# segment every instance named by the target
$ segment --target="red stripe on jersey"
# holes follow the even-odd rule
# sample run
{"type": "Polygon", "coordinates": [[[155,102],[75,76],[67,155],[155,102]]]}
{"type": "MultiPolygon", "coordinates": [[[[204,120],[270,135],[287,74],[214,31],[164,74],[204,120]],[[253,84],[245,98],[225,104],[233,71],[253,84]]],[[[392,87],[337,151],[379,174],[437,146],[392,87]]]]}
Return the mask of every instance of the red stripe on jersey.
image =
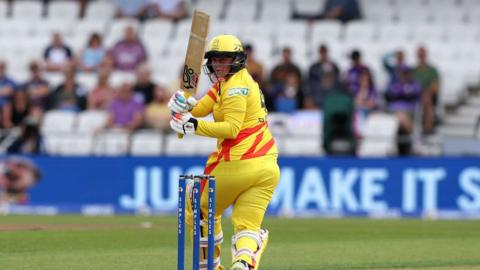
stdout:
{"type": "Polygon", "coordinates": [[[253,154],[252,158],[254,157],[258,157],[266,155],[271,148],[275,145],[275,141],[274,138],[271,138],[268,142],[257,151],[253,154]]]}
{"type": "Polygon", "coordinates": [[[217,98],[215,94],[214,94],[212,90],[210,90],[207,94],[211,99],[212,97],[212,99],[215,103],[217,100],[217,98]]]}
{"type": "Polygon", "coordinates": [[[264,132],[258,134],[254,142],[250,148],[244,153],[241,158],[242,160],[245,159],[251,158],[252,154],[253,155],[256,148],[261,141],[262,141],[264,132]]]}

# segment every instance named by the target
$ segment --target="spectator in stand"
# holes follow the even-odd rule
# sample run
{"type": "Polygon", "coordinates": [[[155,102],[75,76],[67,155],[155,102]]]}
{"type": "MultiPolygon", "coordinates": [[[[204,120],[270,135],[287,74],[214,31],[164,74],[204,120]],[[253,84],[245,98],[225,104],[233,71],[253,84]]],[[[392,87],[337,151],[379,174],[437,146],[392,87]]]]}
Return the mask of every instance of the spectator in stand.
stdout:
{"type": "Polygon", "coordinates": [[[51,109],[69,111],[78,112],[86,109],[86,96],[87,92],[85,88],[80,85],[76,82],[75,74],[75,70],[73,66],[64,71],[64,82],[57,87],[51,95],[50,106],[51,109]]]}
{"type": "Polygon", "coordinates": [[[136,82],[134,86],[135,99],[143,104],[149,104],[153,99],[156,86],[151,80],[149,66],[145,63],[138,66],[136,76],[136,82]]]}
{"type": "Polygon", "coordinates": [[[177,21],[186,18],[188,15],[187,3],[183,0],[150,0],[150,2],[147,6],[146,11],[146,16],[151,19],[152,17],[172,20],[177,21]]]}
{"type": "Polygon", "coordinates": [[[15,89],[16,89],[16,85],[14,81],[8,76],[7,75],[6,71],[7,67],[5,62],[2,60],[0,60],[0,108],[7,104],[9,99],[12,95],[13,94],[15,89]]]}
{"type": "Polygon", "coordinates": [[[358,50],[354,50],[351,54],[352,65],[347,74],[346,79],[346,86],[354,98],[355,102],[355,116],[354,120],[355,124],[355,131],[357,136],[361,136],[363,133],[363,124],[370,112],[377,108],[377,92],[374,85],[372,75],[369,69],[362,61],[361,54],[358,50]]]}
{"type": "Polygon", "coordinates": [[[274,100],[275,110],[278,112],[291,113],[298,109],[300,109],[303,103],[303,92],[299,81],[297,76],[293,73],[288,73],[286,79],[285,84],[277,84],[274,88],[275,102],[274,100]]]}
{"type": "Polygon", "coordinates": [[[437,69],[433,66],[427,61],[427,52],[424,46],[417,49],[417,57],[418,61],[417,65],[414,70],[414,77],[420,84],[422,92],[422,98],[423,134],[429,134],[433,133],[435,118],[435,108],[437,104],[439,87],[439,75],[437,69]]]}
{"type": "Polygon", "coordinates": [[[143,124],[143,120],[144,108],[143,104],[135,100],[133,96],[133,92],[132,85],[128,83],[123,83],[119,88],[116,96],[110,105],[109,110],[109,118],[107,128],[116,128],[123,129],[127,131],[133,131],[138,128],[143,124]]]}
{"type": "Polygon", "coordinates": [[[73,55],[72,51],[68,46],[63,43],[62,37],[60,33],[53,33],[52,38],[52,42],[46,49],[44,53],[44,58],[46,70],[52,72],[62,72],[66,67],[70,66],[73,62],[73,55]]]}
{"type": "Polygon", "coordinates": [[[329,58],[328,48],[325,44],[321,44],[319,48],[319,60],[315,63],[309,68],[308,79],[305,102],[304,107],[309,109],[314,108],[322,108],[323,101],[328,92],[339,88],[339,69],[337,65],[329,58]]]}
{"type": "Polygon", "coordinates": [[[50,91],[49,90],[49,83],[43,78],[41,68],[38,63],[34,61],[30,63],[29,70],[30,68],[30,78],[23,87],[27,92],[32,106],[31,111],[31,115],[34,121],[39,122],[44,112],[47,108],[50,91]]]}
{"type": "Polygon", "coordinates": [[[323,8],[320,13],[311,12],[305,13],[300,13],[296,11],[293,12],[293,19],[321,20],[338,20],[343,23],[347,23],[348,21],[361,19],[362,15],[361,14],[360,6],[357,0],[326,0],[323,8]]]}
{"type": "Polygon", "coordinates": [[[246,44],[245,47],[246,55],[247,53],[246,67],[248,71],[251,75],[254,80],[258,83],[261,89],[264,87],[264,71],[263,66],[255,57],[254,51],[254,47],[250,44],[246,44]]]}
{"type": "Polygon", "coordinates": [[[39,154],[41,145],[40,140],[41,137],[39,131],[37,123],[31,122],[28,118],[24,121],[19,124],[20,129],[20,133],[19,135],[7,149],[7,153],[12,154],[39,154]]]}
{"type": "Polygon", "coordinates": [[[81,51],[80,56],[78,60],[79,68],[81,71],[90,72],[96,72],[100,66],[105,56],[106,51],[102,44],[102,39],[99,33],[93,33],[90,37],[86,48],[81,51]]]}
{"type": "Polygon", "coordinates": [[[399,153],[403,155],[410,153],[410,144],[402,138],[411,134],[413,130],[413,119],[416,108],[420,100],[421,90],[421,86],[413,77],[411,68],[404,67],[399,71],[398,80],[391,81],[386,92],[385,96],[388,106],[389,111],[395,114],[399,121],[400,126],[399,131],[400,138],[399,149],[399,153]]]}
{"type": "Polygon", "coordinates": [[[109,79],[110,73],[108,69],[101,69],[99,70],[97,86],[94,87],[93,90],[88,93],[88,99],[87,97],[88,105],[88,110],[108,110],[109,107],[114,95],[115,90],[109,83],[109,79]]]}
{"type": "Polygon", "coordinates": [[[292,61],[292,52],[290,48],[289,47],[285,47],[282,51],[282,62],[275,66],[272,71],[271,73],[270,80],[272,85],[274,86],[277,84],[284,84],[289,73],[292,73],[297,76],[299,81],[301,82],[301,71],[299,67],[294,63],[292,61]]]}
{"type": "Polygon", "coordinates": [[[112,57],[113,63],[113,67],[118,70],[122,71],[133,72],[139,65],[147,60],[147,57],[145,47],[137,37],[135,30],[132,26],[127,26],[125,29],[125,34],[124,39],[119,41],[110,51],[112,57]]]}
{"type": "Polygon", "coordinates": [[[396,51],[388,54],[384,56],[383,63],[385,69],[386,69],[390,76],[390,82],[397,81],[398,81],[398,77],[402,70],[408,66],[405,63],[405,58],[404,53],[401,49],[396,51]]]}
{"type": "Polygon", "coordinates": [[[115,0],[116,10],[116,17],[119,18],[135,18],[140,20],[144,18],[145,8],[148,2],[148,0],[115,0]]]}
{"type": "Polygon", "coordinates": [[[145,112],[146,123],[147,127],[157,129],[164,131],[169,131],[169,124],[171,113],[168,107],[169,96],[170,96],[165,88],[161,86],[156,86],[153,100],[147,105],[145,112]]]}
{"type": "Polygon", "coordinates": [[[5,128],[11,128],[19,126],[21,123],[25,122],[28,117],[30,113],[31,105],[27,92],[23,89],[19,89],[14,92],[12,98],[3,106],[2,111],[2,126],[5,128]]]}

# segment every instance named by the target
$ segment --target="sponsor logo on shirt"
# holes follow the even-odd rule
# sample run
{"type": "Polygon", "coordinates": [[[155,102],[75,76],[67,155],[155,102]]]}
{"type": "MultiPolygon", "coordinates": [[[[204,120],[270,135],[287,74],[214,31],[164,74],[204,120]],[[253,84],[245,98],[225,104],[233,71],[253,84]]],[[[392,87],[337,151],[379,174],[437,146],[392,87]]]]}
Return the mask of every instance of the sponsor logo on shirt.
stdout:
{"type": "Polygon", "coordinates": [[[249,92],[249,89],[247,88],[230,88],[227,93],[229,97],[232,96],[247,96],[249,92]]]}

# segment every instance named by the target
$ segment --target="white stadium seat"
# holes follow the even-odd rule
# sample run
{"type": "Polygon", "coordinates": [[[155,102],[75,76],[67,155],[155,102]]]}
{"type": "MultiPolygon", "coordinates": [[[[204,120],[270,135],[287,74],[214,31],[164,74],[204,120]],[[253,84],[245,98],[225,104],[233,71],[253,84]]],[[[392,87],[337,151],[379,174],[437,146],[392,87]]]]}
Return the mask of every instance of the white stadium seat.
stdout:
{"type": "Polygon", "coordinates": [[[280,152],[281,155],[290,156],[316,156],[323,155],[323,150],[321,144],[321,137],[319,136],[315,137],[298,135],[296,136],[289,136],[283,137],[282,144],[284,145],[279,149],[284,152],[280,152]]]}
{"type": "Polygon", "coordinates": [[[150,130],[143,131],[138,131],[134,133],[131,137],[131,142],[130,153],[134,156],[157,156],[162,154],[163,144],[163,137],[162,133],[156,131],[150,130]]]}
{"type": "Polygon", "coordinates": [[[219,19],[222,14],[223,11],[225,6],[225,1],[223,0],[204,0],[200,1],[197,1],[195,8],[204,11],[208,14],[209,14],[212,20],[217,19],[219,19]]]}
{"type": "Polygon", "coordinates": [[[129,133],[121,130],[116,130],[106,130],[103,132],[98,134],[95,138],[93,149],[93,154],[101,156],[122,156],[128,154],[129,146],[129,133]]]}
{"type": "Polygon", "coordinates": [[[388,156],[396,154],[396,136],[399,124],[397,118],[393,115],[381,113],[375,113],[370,115],[369,115],[366,121],[364,129],[364,137],[360,144],[358,151],[358,155],[364,157],[375,157],[388,156]]]}
{"type": "Polygon", "coordinates": [[[42,134],[53,133],[64,133],[73,131],[76,119],[76,113],[72,112],[57,110],[52,110],[46,112],[43,118],[40,128],[42,134]]]}
{"type": "Polygon", "coordinates": [[[377,32],[375,31],[377,30],[375,24],[369,22],[361,21],[354,21],[349,23],[348,23],[344,29],[344,40],[345,42],[352,41],[363,41],[367,42],[371,44],[373,42],[376,37],[377,32]]]}
{"type": "Polygon", "coordinates": [[[3,21],[4,18],[6,18],[8,9],[7,1],[0,1],[0,21],[3,21]]]}
{"type": "Polygon", "coordinates": [[[13,4],[13,18],[18,19],[25,19],[29,21],[36,21],[41,19],[43,14],[43,5],[42,1],[33,1],[27,0],[29,1],[14,1],[13,4]]]}
{"type": "Polygon", "coordinates": [[[96,110],[89,110],[78,113],[78,118],[77,122],[76,131],[80,133],[87,134],[93,134],[98,130],[106,126],[108,119],[108,114],[106,111],[96,110]]]}
{"type": "Polygon", "coordinates": [[[203,137],[197,136],[185,136],[181,140],[177,138],[177,134],[166,134],[165,149],[165,154],[172,156],[207,156],[211,153],[215,151],[216,147],[216,140],[212,138],[203,137]]]}
{"type": "Polygon", "coordinates": [[[227,8],[226,13],[226,20],[229,21],[235,22],[239,25],[238,21],[240,17],[242,22],[249,22],[253,20],[257,14],[259,1],[257,0],[244,0],[240,1],[231,1],[227,8]]]}
{"type": "Polygon", "coordinates": [[[291,2],[288,0],[277,0],[273,1],[263,1],[262,14],[261,12],[260,20],[262,21],[285,22],[287,22],[290,18],[292,14],[292,11],[290,6],[291,2]]]}
{"type": "Polygon", "coordinates": [[[80,7],[78,1],[50,1],[47,14],[49,19],[65,21],[74,21],[78,19],[80,14],[80,7]]]}
{"type": "Polygon", "coordinates": [[[110,21],[114,16],[116,11],[114,2],[112,1],[89,1],[89,2],[86,8],[84,21],[85,20],[94,21],[110,21]]]}
{"type": "Polygon", "coordinates": [[[341,23],[337,21],[320,21],[314,23],[312,27],[311,39],[315,47],[320,43],[325,42],[337,42],[340,38],[340,36],[342,29],[341,23]]]}
{"type": "Polygon", "coordinates": [[[93,142],[93,134],[64,133],[60,134],[47,134],[44,138],[44,145],[46,153],[50,155],[75,156],[87,156],[92,154],[93,142]]]}

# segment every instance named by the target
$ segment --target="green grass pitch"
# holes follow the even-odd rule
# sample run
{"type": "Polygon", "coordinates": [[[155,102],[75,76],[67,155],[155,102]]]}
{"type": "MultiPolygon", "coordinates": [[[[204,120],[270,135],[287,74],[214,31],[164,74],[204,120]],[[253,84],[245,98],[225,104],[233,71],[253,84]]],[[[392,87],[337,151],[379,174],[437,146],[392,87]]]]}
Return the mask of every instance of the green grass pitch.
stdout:
{"type": "MultiPolygon", "coordinates": [[[[480,221],[445,221],[399,220],[339,219],[298,219],[266,218],[264,224],[270,231],[269,246],[262,259],[261,270],[372,269],[480,269],[480,221]]],[[[37,216],[0,216],[0,269],[50,269],[99,269],[103,270],[116,269],[134,269],[176,270],[176,218],[172,216],[132,216],[98,217],[64,216],[51,217],[37,216]]],[[[225,240],[222,246],[222,263],[227,266],[230,264],[230,254],[231,224],[229,219],[224,219],[225,240]]],[[[186,255],[190,260],[191,252],[189,248],[186,255]]],[[[188,260],[186,269],[191,269],[191,264],[188,260]]]]}

